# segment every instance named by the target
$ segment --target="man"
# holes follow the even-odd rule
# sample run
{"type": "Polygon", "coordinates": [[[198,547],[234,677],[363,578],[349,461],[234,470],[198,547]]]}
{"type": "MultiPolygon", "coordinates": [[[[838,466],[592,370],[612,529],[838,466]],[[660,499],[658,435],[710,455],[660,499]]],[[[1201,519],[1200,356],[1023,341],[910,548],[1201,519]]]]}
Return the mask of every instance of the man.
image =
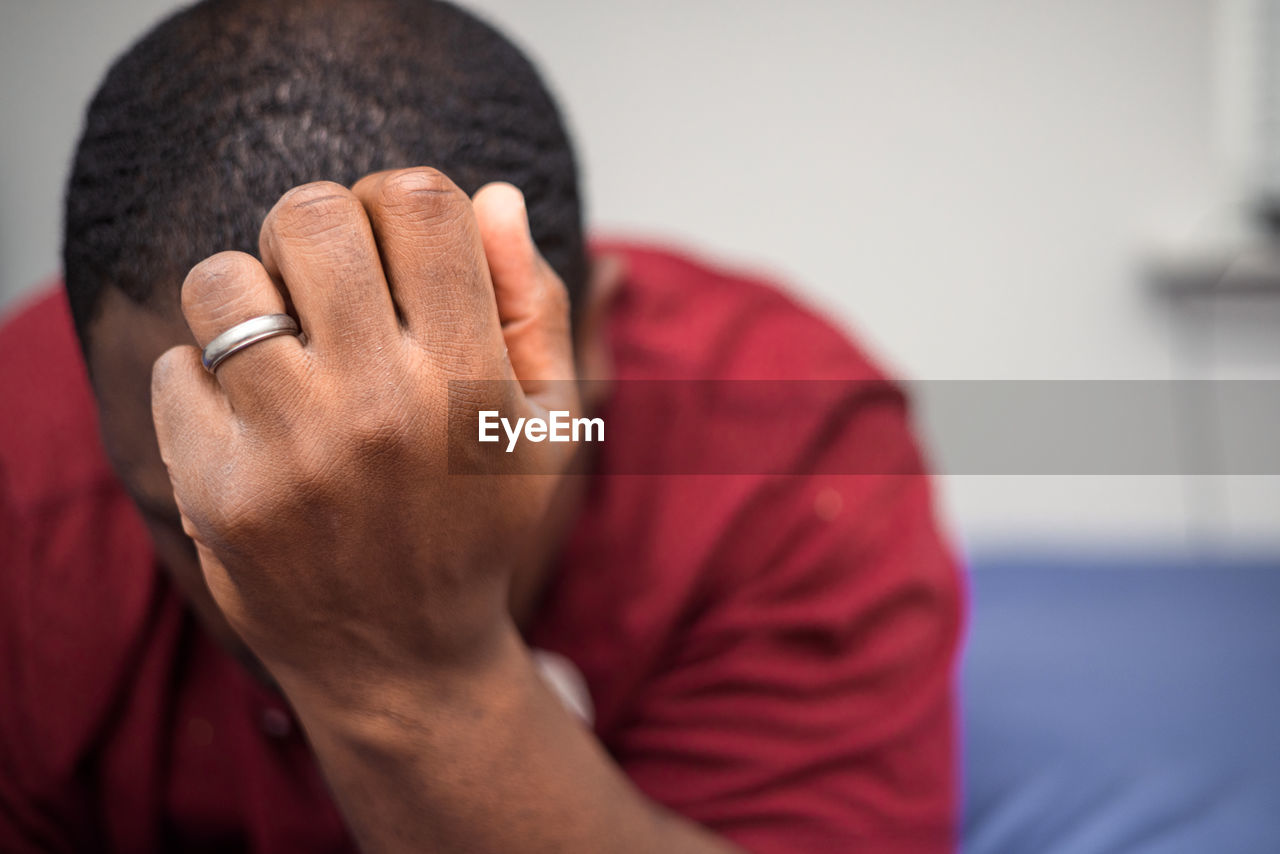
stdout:
{"type": "Polygon", "coordinates": [[[956,569],[939,539],[901,398],[840,335],[769,288],[649,248],[583,246],[574,159],[552,102],[525,58],[487,26],[443,3],[388,0],[201,3],[160,25],[112,67],[90,108],[66,195],[65,296],[46,296],[12,318],[0,334],[0,388],[9,409],[0,431],[0,638],[0,842],[6,850],[501,851],[940,851],[949,849],[955,804],[951,678],[959,625],[956,569]],[[654,380],[839,381],[840,393],[792,418],[696,406],[652,407],[654,380]],[[558,412],[599,416],[609,435],[604,446],[481,445],[473,430],[478,411],[528,419],[558,412]],[[588,728],[537,667],[534,649],[559,654],[582,674],[593,710],[588,728]],[[750,468],[707,477],[708,437],[720,429],[757,456],[750,468]],[[607,396],[574,380],[610,376],[607,396]]]}

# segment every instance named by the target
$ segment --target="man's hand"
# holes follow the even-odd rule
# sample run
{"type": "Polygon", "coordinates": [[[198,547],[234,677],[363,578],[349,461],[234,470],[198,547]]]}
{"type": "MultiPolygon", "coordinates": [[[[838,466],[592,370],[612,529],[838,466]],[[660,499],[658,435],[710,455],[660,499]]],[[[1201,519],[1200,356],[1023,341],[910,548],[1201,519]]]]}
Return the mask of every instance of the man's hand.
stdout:
{"type": "Polygon", "coordinates": [[[414,169],[369,176],[350,190],[334,184],[309,184],[287,193],[266,218],[261,237],[262,263],[237,252],[215,255],[192,270],[183,287],[183,311],[200,346],[248,317],[294,310],[306,339],[276,336],[235,353],[209,376],[195,347],[175,347],[159,359],[153,372],[153,408],[161,448],[178,504],[215,599],[289,697],[357,840],[370,851],[563,852],[728,851],[721,841],[647,801],[541,681],[507,611],[507,584],[549,502],[572,446],[525,442],[512,454],[480,453],[474,436],[449,436],[480,409],[498,409],[505,417],[545,417],[549,409],[578,411],[565,288],[533,247],[520,194],[508,185],[490,185],[471,200],[433,169],[414,169]]]}
{"type": "Polygon", "coordinates": [[[287,690],[361,691],[369,683],[469,668],[492,654],[507,626],[506,595],[509,570],[547,506],[555,478],[531,473],[558,470],[565,445],[522,443],[501,474],[483,471],[483,458],[452,460],[482,477],[450,476],[449,448],[474,448],[475,437],[449,436],[449,429],[476,422],[457,415],[486,407],[513,416],[544,416],[549,408],[574,411],[573,368],[567,292],[532,244],[519,191],[508,185],[489,185],[473,201],[435,169],[412,169],[370,175],[350,190],[331,182],[305,185],[286,193],[266,218],[260,236],[261,262],[243,253],[222,252],[194,267],[182,287],[182,309],[200,346],[248,317],[294,310],[305,338],[274,337],[234,354],[210,376],[196,347],[175,347],[155,364],[152,401],[160,446],[188,532],[196,542],[209,587],[232,624],[287,690]]]}

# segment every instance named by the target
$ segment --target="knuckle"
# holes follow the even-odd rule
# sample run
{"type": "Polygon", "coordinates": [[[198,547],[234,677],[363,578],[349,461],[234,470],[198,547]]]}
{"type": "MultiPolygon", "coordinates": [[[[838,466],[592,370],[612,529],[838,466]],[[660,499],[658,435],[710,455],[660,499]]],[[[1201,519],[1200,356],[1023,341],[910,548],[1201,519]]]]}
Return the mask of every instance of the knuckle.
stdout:
{"type": "Polygon", "coordinates": [[[302,185],[285,193],[269,213],[264,223],[264,231],[284,240],[305,240],[320,237],[347,226],[363,215],[363,208],[352,192],[338,183],[321,181],[302,185]]]}
{"type": "Polygon", "coordinates": [[[388,213],[399,215],[410,215],[420,219],[430,219],[447,213],[468,200],[464,193],[443,173],[431,167],[416,167],[395,172],[387,176],[378,189],[377,206],[388,213]]]}
{"type": "Polygon", "coordinates": [[[401,199],[411,199],[416,195],[452,194],[460,191],[444,173],[434,168],[425,166],[397,170],[387,175],[380,188],[380,194],[383,200],[391,202],[401,199]]]}
{"type": "Polygon", "coordinates": [[[189,316],[193,312],[204,313],[233,301],[243,289],[242,284],[252,281],[260,268],[259,262],[248,254],[236,251],[224,251],[208,257],[197,264],[189,271],[181,289],[181,301],[183,312],[189,316]]]}

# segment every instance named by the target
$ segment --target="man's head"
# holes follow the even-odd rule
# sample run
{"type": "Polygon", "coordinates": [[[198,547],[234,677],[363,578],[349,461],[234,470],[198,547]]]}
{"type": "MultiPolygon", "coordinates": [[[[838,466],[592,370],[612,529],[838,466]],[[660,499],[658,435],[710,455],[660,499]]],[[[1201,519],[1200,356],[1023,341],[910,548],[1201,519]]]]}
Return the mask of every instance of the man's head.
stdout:
{"type": "Polygon", "coordinates": [[[581,290],[586,271],[574,154],[554,103],[528,60],[500,34],[467,13],[437,0],[206,0],[162,22],[113,65],[89,109],[67,188],[64,253],[67,289],[81,340],[88,338],[105,289],[116,289],[135,303],[171,310],[185,272],[204,257],[226,248],[255,252],[261,219],[283,191],[312,180],[331,180],[348,186],[369,172],[405,166],[434,165],[470,193],[488,181],[506,180],[523,189],[537,244],[575,297],[581,290]]]}
{"type": "Polygon", "coordinates": [[[198,609],[211,616],[189,541],[183,536],[151,425],[149,367],[165,348],[192,341],[179,312],[180,287],[188,269],[214,252],[235,248],[255,255],[261,219],[285,190],[309,181],[328,180],[349,185],[371,171],[419,165],[436,166],[470,194],[489,181],[506,180],[524,190],[535,240],[580,306],[587,271],[574,155],[554,103],[528,60],[500,34],[456,7],[433,0],[206,0],[161,23],[115,63],[92,101],[67,185],[64,238],[66,288],[99,403],[104,445],[125,485],[143,510],[163,559],[198,609]]]}

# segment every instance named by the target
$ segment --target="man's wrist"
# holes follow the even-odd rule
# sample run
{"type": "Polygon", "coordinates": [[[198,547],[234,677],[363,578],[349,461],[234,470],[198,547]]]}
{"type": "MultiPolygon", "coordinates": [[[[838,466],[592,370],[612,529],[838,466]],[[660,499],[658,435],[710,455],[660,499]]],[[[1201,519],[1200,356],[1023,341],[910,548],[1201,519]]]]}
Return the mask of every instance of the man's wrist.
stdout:
{"type": "Polygon", "coordinates": [[[406,741],[440,737],[460,726],[485,725],[514,711],[513,707],[523,701],[530,679],[538,679],[528,651],[513,624],[505,620],[485,647],[461,660],[398,661],[393,665],[361,669],[357,672],[298,677],[285,675],[277,680],[309,734],[342,741],[362,750],[401,750],[406,741]]]}

